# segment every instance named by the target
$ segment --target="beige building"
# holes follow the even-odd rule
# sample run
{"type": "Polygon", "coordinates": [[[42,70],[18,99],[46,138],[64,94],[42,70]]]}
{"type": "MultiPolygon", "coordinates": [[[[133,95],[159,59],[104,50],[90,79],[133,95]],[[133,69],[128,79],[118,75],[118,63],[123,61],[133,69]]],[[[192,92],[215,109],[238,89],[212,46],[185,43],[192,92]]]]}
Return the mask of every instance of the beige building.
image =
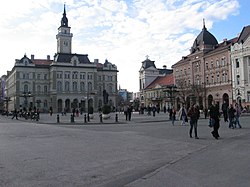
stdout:
{"type": "Polygon", "coordinates": [[[70,113],[74,108],[86,112],[89,107],[93,107],[95,111],[96,111],[106,103],[116,107],[117,105],[117,67],[106,60],[103,64],[99,63],[97,59],[91,62],[86,54],[77,54],[71,52],[73,35],[70,31],[71,28],[68,25],[68,20],[66,16],[65,6],[64,11],[60,26],[58,29],[58,34],[56,35],[57,43],[57,52],[52,60],[49,55],[46,59],[35,59],[34,54],[29,58],[25,55],[20,60],[16,60],[15,64],[12,70],[7,73],[6,84],[6,94],[11,100],[8,104],[8,110],[19,109],[28,109],[39,108],[40,111],[45,112],[51,109],[55,112],[61,112],[65,110],[70,113]],[[106,92],[107,97],[103,97],[106,92]]]}
{"type": "Polygon", "coordinates": [[[176,98],[177,107],[179,108],[181,103],[185,103],[189,107],[193,103],[197,104],[202,108],[210,106],[214,99],[219,105],[221,108],[221,104],[225,101],[228,103],[232,103],[232,82],[230,52],[230,46],[233,44],[234,40],[226,40],[219,44],[217,40],[206,28],[204,23],[202,30],[195,40],[191,49],[189,55],[182,57],[182,59],[172,66],[174,75],[175,83],[177,87],[178,91],[176,98]]]}

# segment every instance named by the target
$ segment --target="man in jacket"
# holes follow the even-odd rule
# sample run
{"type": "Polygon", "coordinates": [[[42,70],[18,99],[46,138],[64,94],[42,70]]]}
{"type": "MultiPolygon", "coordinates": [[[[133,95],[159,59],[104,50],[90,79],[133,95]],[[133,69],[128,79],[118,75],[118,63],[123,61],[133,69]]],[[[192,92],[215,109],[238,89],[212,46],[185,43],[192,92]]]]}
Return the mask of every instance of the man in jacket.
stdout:
{"type": "Polygon", "coordinates": [[[212,104],[210,107],[209,114],[210,118],[214,120],[213,131],[211,132],[214,138],[217,139],[218,139],[219,136],[220,138],[218,131],[218,130],[220,126],[220,119],[219,121],[220,115],[219,108],[218,104],[215,104],[214,100],[212,104]]]}

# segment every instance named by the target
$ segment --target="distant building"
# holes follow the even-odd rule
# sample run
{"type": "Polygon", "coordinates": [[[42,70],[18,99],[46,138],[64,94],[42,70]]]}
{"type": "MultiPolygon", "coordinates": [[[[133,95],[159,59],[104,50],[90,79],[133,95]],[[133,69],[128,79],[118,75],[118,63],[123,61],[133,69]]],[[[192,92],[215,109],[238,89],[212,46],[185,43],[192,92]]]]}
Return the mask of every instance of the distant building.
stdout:
{"type": "Polygon", "coordinates": [[[7,73],[6,82],[6,94],[11,100],[8,104],[9,110],[17,109],[28,110],[36,108],[43,112],[47,112],[51,109],[55,112],[61,112],[65,110],[69,112],[77,108],[83,112],[87,112],[89,107],[93,107],[95,112],[96,111],[103,106],[106,99],[108,104],[116,108],[117,104],[117,67],[107,60],[102,64],[97,59],[92,62],[90,62],[87,54],[77,54],[71,52],[73,35],[70,31],[71,27],[69,27],[66,11],[64,6],[63,16],[56,36],[57,42],[57,52],[52,60],[48,55],[46,59],[35,59],[33,54],[29,59],[25,54],[20,60],[16,60],[15,64],[11,71],[7,73]],[[104,98],[104,92],[106,93],[104,98]]]}
{"type": "Polygon", "coordinates": [[[126,90],[128,89],[119,89],[118,92],[118,108],[119,110],[123,110],[124,106],[131,104],[132,101],[133,103],[133,93],[128,91],[126,90]]]}
{"type": "Polygon", "coordinates": [[[163,109],[165,105],[165,107],[172,107],[174,104],[174,95],[173,95],[175,90],[173,73],[163,76],[159,76],[151,83],[144,89],[144,104],[146,107],[149,106],[157,106],[161,108],[159,109],[163,109]]]}
{"type": "MultiPolygon", "coordinates": [[[[147,57],[142,63],[142,65],[139,71],[139,82],[140,94],[139,98],[141,106],[141,107],[145,107],[149,104],[151,104],[153,103],[148,100],[148,97],[150,97],[146,91],[146,90],[150,84],[160,77],[164,77],[167,75],[172,73],[174,71],[171,69],[167,69],[166,65],[165,67],[164,65],[162,69],[158,68],[156,68],[154,61],[152,61],[147,57]]],[[[163,105],[162,103],[161,105],[163,105]]]]}
{"type": "Polygon", "coordinates": [[[6,108],[7,102],[9,102],[5,99],[7,99],[6,96],[5,85],[6,79],[6,75],[4,75],[1,77],[0,84],[0,89],[1,87],[0,94],[0,113],[4,111],[6,108]]]}

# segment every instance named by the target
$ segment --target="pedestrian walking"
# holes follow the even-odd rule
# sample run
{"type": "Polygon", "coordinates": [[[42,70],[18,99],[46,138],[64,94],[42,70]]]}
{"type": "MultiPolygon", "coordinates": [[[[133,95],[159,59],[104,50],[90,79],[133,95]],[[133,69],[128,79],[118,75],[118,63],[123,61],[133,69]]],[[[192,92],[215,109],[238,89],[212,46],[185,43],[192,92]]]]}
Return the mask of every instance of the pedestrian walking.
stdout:
{"type": "Polygon", "coordinates": [[[207,119],[208,114],[208,110],[207,107],[205,107],[204,112],[205,119],[207,119]]]}
{"type": "Polygon", "coordinates": [[[128,120],[131,121],[132,109],[133,111],[132,106],[129,106],[127,111],[128,115],[128,120]]]}
{"type": "Polygon", "coordinates": [[[220,137],[218,132],[220,125],[220,118],[219,120],[220,116],[219,108],[218,104],[215,104],[214,100],[211,106],[210,105],[209,115],[212,120],[214,120],[213,129],[213,131],[211,132],[214,138],[217,139],[220,137]]]}
{"type": "Polygon", "coordinates": [[[181,125],[185,125],[186,122],[188,122],[187,117],[187,112],[185,106],[186,105],[182,105],[182,106],[179,111],[178,113],[179,119],[180,121],[181,119],[181,125]]]}
{"type": "Polygon", "coordinates": [[[230,104],[230,107],[228,109],[229,125],[229,129],[230,128],[234,129],[235,117],[236,110],[234,109],[233,104],[230,104]]]}
{"type": "Polygon", "coordinates": [[[171,118],[172,122],[173,127],[176,119],[176,111],[174,107],[172,109],[172,116],[171,118]]]}
{"type": "Polygon", "coordinates": [[[223,113],[224,121],[224,122],[228,122],[228,107],[229,107],[226,101],[224,101],[223,105],[222,103],[222,108],[221,108],[223,113]]]}
{"type": "Polygon", "coordinates": [[[128,118],[128,106],[125,106],[124,109],[124,114],[127,122],[128,118]]]}
{"type": "Polygon", "coordinates": [[[173,108],[169,110],[169,120],[172,120],[173,112],[173,108]]]}
{"type": "Polygon", "coordinates": [[[154,106],[152,107],[153,117],[155,117],[156,110],[156,106],[154,106]]]}
{"type": "Polygon", "coordinates": [[[18,112],[16,108],[15,109],[13,112],[13,116],[12,119],[16,118],[17,121],[18,119],[18,112]]]}
{"type": "Polygon", "coordinates": [[[239,128],[243,128],[242,127],[239,120],[241,113],[241,108],[236,102],[235,107],[236,112],[235,117],[235,129],[237,126],[237,124],[239,128]]]}
{"type": "Polygon", "coordinates": [[[191,139],[192,137],[192,133],[194,127],[194,129],[195,139],[199,139],[198,135],[197,134],[197,128],[199,116],[199,111],[197,107],[196,107],[194,103],[189,109],[187,115],[189,118],[190,116],[190,128],[189,133],[191,139]]]}

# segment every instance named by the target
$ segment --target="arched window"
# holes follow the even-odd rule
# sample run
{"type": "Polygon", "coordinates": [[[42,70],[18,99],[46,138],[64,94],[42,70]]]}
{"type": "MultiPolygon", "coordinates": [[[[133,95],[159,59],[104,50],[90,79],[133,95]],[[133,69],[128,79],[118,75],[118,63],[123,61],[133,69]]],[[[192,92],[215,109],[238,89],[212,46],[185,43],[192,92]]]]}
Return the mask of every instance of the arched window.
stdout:
{"type": "Polygon", "coordinates": [[[68,92],[70,91],[69,82],[67,80],[65,83],[65,91],[68,92]]]}
{"type": "Polygon", "coordinates": [[[92,91],[92,83],[90,82],[88,82],[88,91],[92,91]]]}
{"type": "Polygon", "coordinates": [[[24,92],[26,92],[27,94],[28,90],[28,85],[26,83],[24,86],[24,92]]]}
{"type": "Polygon", "coordinates": [[[72,84],[73,88],[72,87],[73,91],[77,91],[77,82],[73,82],[73,86],[72,84]]]}
{"type": "Polygon", "coordinates": [[[102,86],[97,87],[99,88],[98,90],[101,94],[102,90],[102,86]]]}
{"type": "Polygon", "coordinates": [[[59,81],[57,83],[57,91],[60,92],[62,91],[62,83],[63,82],[59,81]]]}
{"type": "Polygon", "coordinates": [[[82,82],[80,84],[80,91],[84,92],[85,90],[85,84],[86,83],[82,82]]]}
{"type": "Polygon", "coordinates": [[[108,91],[109,93],[113,93],[113,86],[111,85],[108,86],[108,91]]]}
{"type": "Polygon", "coordinates": [[[37,87],[37,92],[40,93],[41,91],[41,86],[39,84],[37,87]]]}

